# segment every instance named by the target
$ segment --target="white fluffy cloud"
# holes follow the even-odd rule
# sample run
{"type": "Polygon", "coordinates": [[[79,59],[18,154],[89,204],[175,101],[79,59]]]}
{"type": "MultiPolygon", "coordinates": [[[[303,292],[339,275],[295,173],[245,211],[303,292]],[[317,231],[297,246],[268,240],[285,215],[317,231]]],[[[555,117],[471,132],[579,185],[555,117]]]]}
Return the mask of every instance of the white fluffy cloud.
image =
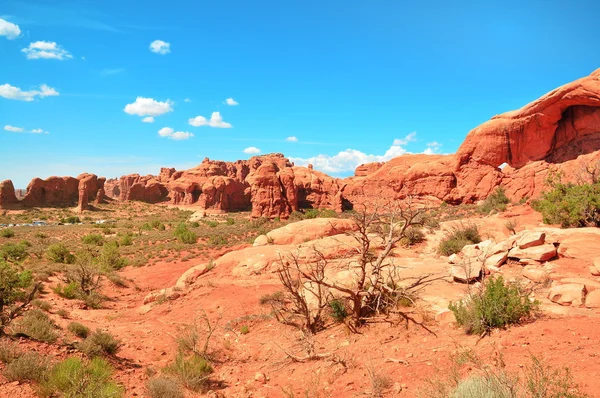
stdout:
{"type": "Polygon", "coordinates": [[[154,117],[162,115],[169,112],[173,111],[173,103],[170,99],[163,102],[156,101],[152,98],[137,97],[135,102],[126,105],[124,109],[125,112],[131,115],[146,116],[154,117]]]}
{"type": "Polygon", "coordinates": [[[391,147],[382,155],[367,154],[363,152],[353,149],[347,149],[333,156],[321,154],[310,158],[299,158],[289,157],[297,165],[304,165],[312,164],[315,169],[328,173],[337,174],[351,172],[355,170],[357,166],[367,163],[388,161],[395,157],[408,153],[403,146],[410,142],[414,141],[416,133],[412,133],[401,139],[395,139],[391,147]]]}
{"type": "Polygon", "coordinates": [[[191,99],[187,98],[186,99],[185,97],[184,102],[188,103],[192,102],[191,99]]]}
{"type": "Polygon", "coordinates": [[[5,125],[4,128],[4,130],[12,132],[24,132],[24,129],[20,127],[17,127],[9,125],[5,125]]]}
{"type": "Polygon", "coordinates": [[[211,116],[210,120],[208,120],[202,116],[197,116],[188,120],[188,123],[192,126],[197,127],[204,126],[208,126],[218,128],[231,128],[232,126],[231,124],[223,121],[222,117],[219,112],[213,112],[211,116]]]}
{"type": "Polygon", "coordinates": [[[249,154],[258,154],[262,151],[258,148],[253,146],[246,148],[243,151],[244,153],[249,154]]]}
{"type": "Polygon", "coordinates": [[[21,51],[26,54],[27,59],[53,59],[62,60],[71,59],[72,55],[67,51],[55,42],[40,41],[36,41],[29,44],[28,48],[23,48],[21,51]]]}
{"type": "Polygon", "coordinates": [[[232,98],[230,97],[225,100],[225,103],[230,106],[235,106],[240,104],[232,98]]]}
{"type": "Polygon", "coordinates": [[[286,138],[286,141],[291,142],[298,142],[298,138],[294,136],[290,136],[286,138]]]}
{"type": "Polygon", "coordinates": [[[0,18],[0,36],[3,36],[10,40],[17,38],[21,33],[21,31],[18,25],[12,23],[0,18]]]}
{"type": "Polygon", "coordinates": [[[163,55],[167,54],[171,52],[170,47],[170,43],[160,40],[155,40],[150,44],[149,48],[152,52],[163,55]]]}
{"type": "Polygon", "coordinates": [[[10,132],[23,133],[46,134],[50,133],[41,129],[25,130],[25,129],[21,127],[17,127],[9,125],[5,125],[3,129],[10,132]]]}
{"type": "Polygon", "coordinates": [[[173,129],[169,127],[164,127],[158,131],[158,135],[162,137],[169,138],[175,140],[186,140],[194,136],[192,133],[187,132],[177,131],[177,132],[173,129]]]}
{"type": "Polygon", "coordinates": [[[151,116],[147,116],[149,117],[144,117],[142,120],[142,122],[147,123],[153,123],[155,121],[153,117],[151,116]]]}
{"type": "Polygon", "coordinates": [[[12,86],[8,84],[3,84],[5,85],[0,85],[0,96],[5,98],[10,99],[26,101],[33,101],[36,97],[43,98],[49,96],[58,96],[59,94],[55,89],[50,87],[45,84],[40,85],[39,90],[24,91],[17,87],[12,86]]]}
{"type": "Polygon", "coordinates": [[[438,153],[442,145],[436,141],[431,142],[427,143],[427,147],[423,152],[423,154],[431,155],[436,154],[438,153]]]}

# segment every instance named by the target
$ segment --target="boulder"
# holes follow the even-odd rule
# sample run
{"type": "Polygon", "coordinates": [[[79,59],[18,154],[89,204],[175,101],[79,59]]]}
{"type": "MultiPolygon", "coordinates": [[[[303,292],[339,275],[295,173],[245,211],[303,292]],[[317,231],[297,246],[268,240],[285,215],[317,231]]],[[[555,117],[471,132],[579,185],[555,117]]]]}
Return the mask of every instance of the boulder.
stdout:
{"type": "Polygon", "coordinates": [[[525,231],[521,236],[516,243],[519,249],[526,249],[531,247],[543,245],[545,241],[545,233],[537,231],[525,231]]]}
{"type": "Polygon", "coordinates": [[[508,254],[508,257],[522,259],[527,259],[534,260],[542,262],[547,261],[557,256],[557,251],[554,245],[550,244],[545,244],[543,245],[530,247],[525,249],[515,248],[511,249],[508,254]]]}
{"type": "Polygon", "coordinates": [[[450,274],[455,281],[463,283],[470,283],[475,281],[480,278],[482,272],[482,268],[480,262],[474,262],[470,264],[466,264],[456,265],[452,266],[450,270],[450,274]]]}
{"type": "Polygon", "coordinates": [[[350,231],[356,230],[357,226],[354,220],[350,219],[330,218],[316,218],[290,223],[283,227],[271,231],[265,235],[259,237],[254,241],[254,246],[270,244],[280,245],[298,244],[323,237],[335,235],[350,231]]]}
{"type": "Polygon", "coordinates": [[[563,278],[559,281],[564,284],[580,284],[585,286],[586,292],[591,292],[595,290],[600,289],[600,282],[586,278],[570,277],[568,278],[563,278]]]}
{"type": "Polygon", "coordinates": [[[533,282],[538,283],[544,282],[548,277],[548,272],[542,268],[530,265],[528,265],[524,267],[523,266],[522,275],[533,282]]]}
{"type": "Polygon", "coordinates": [[[568,306],[580,306],[584,302],[586,291],[584,284],[571,283],[569,284],[558,284],[551,287],[548,297],[551,301],[561,305],[568,306]]]}
{"type": "Polygon", "coordinates": [[[484,264],[485,267],[499,267],[505,263],[508,257],[508,252],[502,252],[490,256],[485,259],[484,264]]]}
{"type": "Polygon", "coordinates": [[[461,260],[459,256],[455,253],[453,254],[451,254],[448,258],[448,262],[451,264],[458,264],[461,260]]]}
{"type": "Polygon", "coordinates": [[[588,308],[600,308],[600,290],[596,290],[587,294],[585,301],[585,306],[588,308]]]}

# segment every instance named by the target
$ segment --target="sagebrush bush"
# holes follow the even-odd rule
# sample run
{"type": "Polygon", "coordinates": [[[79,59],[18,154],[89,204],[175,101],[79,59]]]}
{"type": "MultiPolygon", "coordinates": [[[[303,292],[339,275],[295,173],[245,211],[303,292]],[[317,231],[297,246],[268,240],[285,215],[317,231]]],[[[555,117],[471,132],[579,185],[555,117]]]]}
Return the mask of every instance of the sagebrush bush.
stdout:
{"type": "Polygon", "coordinates": [[[3,373],[6,378],[10,381],[16,381],[23,382],[28,381],[40,383],[46,380],[48,376],[48,372],[50,368],[50,363],[49,359],[35,352],[27,352],[11,361],[7,365],[3,373]]]}
{"type": "Polygon", "coordinates": [[[107,355],[113,355],[117,353],[120,348],[121,343],[110,333],[98,329],[90,335],[88,335],[82,343],[80,343],[78,348],[89,357],[93,358],[98,356],[107,355]]]}
{"type": "Polygon", "coordinates": [[[259,302],[262,305],[269,305],[274,302],[276,303],[280,303],[284,301],[285,300],[285,296],[283,292],[281,291],[277,291],[271,294],[266,294],[260,297],[259,302]]]}
{"type": "Polygon", "coordinates": [[[57,284],[53,289],[55,293],[64,298],[69,299],[74,299],[78,297],[78,284],[75,282],[71,282],[67,284],[57,284]]]}
{"type": "Polygon", "coordinates": [[[0,344],[0,362],[6,364],[11,362],[17,358],[22,355],[18,344],[11,341],[2,341],[0,344]]]}
{"type": "Polygon", "coordinates": [[[411,246],[415,244],[419,243],[423,241],[425,237],[425,235],[419,227],[410,227],[405,230],[404,236],[400,242],[406,246],[411,246]]]}
{"type": "Polygon", "coordinates": [[[196,243],[198,239],[196,233],[192,231],[190,231],[184,223],[180,223],[176,228],[174,232],[174,236],[180,241],[183,243],[188,244],[194,244],[196,243]]]}
{"type": "Polygon", "coordinates": [[[120,238],[119,243],[122,246],[129,246],[133,245],[133,240],[132,235],[128,234],[126,234],[120,238]]]}
{"type": "Polygon", "coordinates": [[[31,303],[32,306],[44,311],[49,312],[52,308],[52,304],[46,301],[39,299],[34,299],[36,300],[32,300],[31,303]]]}
{"type": "Polygon", "coordinates": [[[180,383],[173,379],[173,378],[161,376],[150,380],[147,382],[146,387],[147,392],[150,398],[184,398],[185,395],[180,383]]]}
{"type": "Polygon", "coordinates": [[[37,309],[31,309],[25,313],[23,317],[15,325],[13,329],[14,333],[26,336],[32,339],[48,343],[54,343],[58,337],[56,330],[56,326],[50,319],[47,314],[37,309]]]}
{"type": "Polygon", "coordinates": [[[89,235],[85,235],[82,239],[82,242],[85,244],[100,246],[104,245],[105,241],[103,236],[99,234],[87,234],[89,235]]]}
{"type": "Polygon", "coordinates": [[[181,383],[187,388],[194,391],[203,391],[206,387],[210,376],[213,372],[212,366],[210,364],[207,360],[198,355],[194,354],[189,357],[187,357],[180,353],[177,356],[174,362],[169,365],[165,368],[165,372],[178,378],[181,383]]]}
{"type": "Polygon", "coordinates": [[[473,224],[466,225],[459,225],[452,228],[445,236],[440,243],[438,250],[440,254],[447,256],[461,251],[464,246],[481,242],[481,237],[477,225],[473,224]]]}
{"type": "Polygon", "coordinates": [[[544,223],[549,224],[560,224],[563,228],[572,227],[600,227],[600,182],[589,184],[584,184],[562,183],[559,181],[551,181],[549,191],[543,193],[541,198],[532,202],[532,207],[537,211],[542,213],[544,223]]]}
{"type": "Polygon", "coordinates": [[[489,195],[479,207],[479,212],[486,215],[491,213],[493,211],[498,212],[502,212],[506,210],[507,204],[511,203],[506,195],[504,187],[498,186],[494,192],[489,195]]]}
{"type": "Polygon", "coordinates": [[[528,292],[523,291],[517,283],[505,283],[502,276],[486,279],[480,290],[464,300],[455,303],[451,303],[449,307],[454,314],[458,324],[463,327],[467,334],[481,334],[495,328],[501,328],[511,324],[516,324],[531,316],[538,306],[537,301],[531,301],[528,292]]]}
{"type": "Polygon", "coordinates": [[[78,337],[83,338],[87,338],[90,333],[90,329],[84,325],[80,323],[76,322],[72,322],[68,325],[67,329],[78,337]]]}
{"type": "Polygon", "coordinates": [[[78,358],[68,358],[54,366],[49,374],[48,379],[43,385],[43,391],[46,396],[58,396],[77,398],[81,397],[98,398],[117,398],[123,396],[124,391],[122,387],[115,383],[112,379],[112,375],[113,371],[109,363],[100,358],[95,358],[90,361],[84,361],[78,358]]]}
{"type": "Polygon", "coordinates": [[[0,230],[0,237],[6,238],[10,238],[14,237],[15,233],[14,230],[13,230],[9,228],[5,228],[5,229],[0,230]]]}
{"type": "Polygon", "coordinates": [[[27,249],[27,245],[26,245],[21,242],[17,244],[13,243],[6,243],[0,246],[0,260],[2,260],[14,262],[18,262],[24,260],[28,255],[27,249]]]}
{"type": "Polygon", "coordinates": [[[105,272],[114,270],[118,270],[126,266],[127,262],[125,258],[121,256],[119,248],[118,243],[114,241],[106,243],[102,249],[98,258],[98,262],[100,266],[105,272]]]}
{"type": "Polygon", "coordinates": [[[56,243],[58,244],[53,244],[48,247],[46,251],[46,257],[51,261],[62,264],[71,264],[75,262],[75,256],[61,243],[56,243]]]}

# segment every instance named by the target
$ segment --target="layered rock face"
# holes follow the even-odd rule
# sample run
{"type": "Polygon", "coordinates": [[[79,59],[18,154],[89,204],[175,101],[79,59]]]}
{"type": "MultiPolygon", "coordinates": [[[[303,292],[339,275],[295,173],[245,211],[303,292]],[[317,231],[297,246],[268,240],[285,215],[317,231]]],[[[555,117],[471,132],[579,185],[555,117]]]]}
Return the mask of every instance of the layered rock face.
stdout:
{"type": "Polygon", "coordinates": [[[561,87],[518,110],[498,115],[471,131],[455,155],[441,156],[404,155],[382,165],[378,163],[360,166],[353,177],[344,181],[343,196],[351,202],[364,201],[383,194],[390,198],[401,198],[409,195],[452,203],[471,202],[487,197],[499,185],[506,186],[509,197],[515,200],[539,195],[544,188],[544,182],[550,171],[560,170],[569,179],[576,179],[583,165],[600,160],[600,69],[590,75],[561,87]],[[503,169],[498,168],[505,163],[510,166],[503,169]]]}
{"type": "Polygon", "coordinates": [[[162,168],[158,176],[125,175],[118,180],[109,180],[106,184],[106,192],[109,197],[121,200],[138,200],[151,203],[164,202],[180,205],[196,205],[202,208],[220,211],[232,211],[251,210],[253,217],[287,217],[292,212],[302,208],[325,208],[341,211],[341,198],[338,180],[311,168],[295,167],[281,154],[268,154],[234,162],[214,161],[207,158],[198,166],[189,170],[177,171],[172,168],[162,168]]]}
{"type": "Polygon", "coordinates": [[[52,207],[73,206],[77,205],[80,210],[84,210],[89,208],[89,201],[94,200],[101,201],[104,194],[104,178],[99,178],[95,175],[86,173],[81,175],[76,178],[72,177],[50,177],[45,180],[34,178],[30,183],[22,200],[20,200],[16,197],[13,185],[9,179],[0,184],[0,208],[31,207],[52,207]]]}

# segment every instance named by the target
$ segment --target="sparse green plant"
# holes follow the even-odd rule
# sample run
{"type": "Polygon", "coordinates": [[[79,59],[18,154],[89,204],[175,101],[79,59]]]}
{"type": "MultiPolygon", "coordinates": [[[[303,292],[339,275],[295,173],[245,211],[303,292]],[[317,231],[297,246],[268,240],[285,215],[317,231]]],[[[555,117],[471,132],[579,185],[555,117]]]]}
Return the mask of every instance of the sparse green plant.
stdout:
{"type": "Polygon", "coordinates": [[[6,238],[10,238],[14,237],[15,233],[13,229],[9,228],[5,228],[1,230],[0,231],[0,237],[6,238]]]}
{"type": "Polygon", "coordinates": [[[469,224],[465,225],[461,224],[452,228],[441,241],[438,249],[439,253],[446,256],[450,256],[451,254],[458,253],[465,245],[480,243],[481,239],[477,225],[473,224],[469,224]]]}
{"type": "Polygon", "coordinates": [[[79,217],[75,216],[71,216],[61,219],[61,222],[65,224],[77,224],[81,223],[81,221],[79,217]]]}
{"type": "Polygon", "coordinates": [[[425,235],[419,227],[409,227],[405,232],[405,236],[400,242],[406,246],[411,246],[415,244],[419,243],[423,241],[425,237],[425,235]]]}
{"type": "Polygon", "coordinates": [[[235,224],[235,219],[231,218],[227,218],[226,221],[226,225],[230,226],[235,224]]]}
{"type": "MultiPolygon", "coordinates": [[[[542,213],[544,223],[551,224],[560,224],[563,228],[572,227],[600,227],[600,181],[595,177],[591,179],[591,182],[582,182],[578,184],[570,183],[564,183],[561,181],[562,177],[560,174],[549,175],[547,182],[549,190],[543,193],[541,198],[532,202],[532,207],[537,211],[542,213]]],[[[600,164],[596,166],[600,171],[600,164]]]]}
{"type": "Polygon", "coordinates": [[[80,397],[109,398],[118,398],[123,396],[123,388],[117,384],[112,379],[112,375],[113,371],[109,363],[101,358],[94,358],[88,362],[78,358],[72,357],[65,360],[55,365],[50,372],[48,379],[43,385],[43,390],[46,395],[53,396],[60,393],[60,396],[76,398],[80,397]]]}
{"type": "Polygon", "coordinates": [[[208,384],[210,376],[213,372],[213,368],[206,359],[199,355],[192,354],[191,356],[187,357],[180,352],[176,357],[174,362],[169,365],[164,369],[166,373],[177,377],[182,384],[187,388],[193,391],[203,391],[208,384]]]}
{"type": "Polygon", "coordinates": [[[491,193],[479,207],[479,212],[485,215],[489,214],[493,211],[498,212],[502,212],[506,210],[506,206],[511,202],[506,195],[504,187],[500,186],[492,193],[491,193]]]}
{"type": "Polygon", "coordinates": [[[463,327],[468,334],[479,334],[488,333],[495,328],[501,328],[511,324],[519,323],[528,318],[533,314],[538,305],[537,301],[531,301],[529,292],[525,291],[516,283],[506,283],[501,275],[486,280],[480,290],[472,294],[465,300],[450,304],[450,308],[454,314],[458,324],[463,327]]]}
{"type": "Polygon", "coordinates": [[[34,236],[39,239],[42,240],[44,240],[48,238],[48,235],[42,232],[37,232],[34,236]]]}
{"type": "Polygon", "coordinates": [[[0,248],[0,260],[10,261],[14,263],[19,262],[25,259],[28,255],[27,246],[22,243],[14,244],[16,243],[4,243],[0,248]]]}
{"type": "Polygon", "coordinates": [[[78,349],[91,358],[104,355],[115,355],[120,348],[121,343],[109,332],[104,332],[100,329],[97,329],[96,331],[88,335],[82,343],[80,343],[78,349]]]}
{"type": "Polygon", "coordinates": [[[195,228],[197,228],[201,225],[197,222],[195,221],[190,223],[190,227],[195,228]]]}
{"type": "Polygon", "coordinates": [[[588,396],[580,392],[577,385],[574,381],[571,373],[568,368],[556,369],[545,363],[539,358],[532,356],[531,358],[532,364],[527,369],[524,383],[528,396],[532,398],[584,398],[588,396]]]}
{"type": "Polygon", "coordinates": [[[90,245],[100,246],[104,245],[105,241],[103,236],[99,234],[87,234],[89,235],[85,235],[82,239],[82,243],[90,245]]]}
{"type": "Polygon", "coordinates": [[[283,292],[281,291],[277,291],[271,294],[266,294],[260,297],[259,302],[262,305],[269,305],[273,302],[281,303],[285,300],[285,296],[283,292]]]}
{"type": "Polygon", "coordinates": [[[90,333],[90,329],[84,325],[80,323],[76,322],[72,322],[67,326],[68,330],[78,337],[82,338],[86,338],[88,337],[90,333]]]}
{"type": "Polygon", "coordinates": [[[504,225],[511,235],[516,235],[516,230],[517,224],[515,220],[507,220],[504,225]]]}
{"type": "Polygon", "coordinates": [[[31,309],[25,313],[23,317],[19,321],[14,324],[13,331],[14,334],[22,335],[35,340],[50,343],[54,343],[58,337],[56,330],[56,326],[50,319],[47,314],[37,309],[31,309]]]}
{"type": "Polygon", "coordinates": [[[32,300],[31,305],[43,311],[45,311],[47,312],[51,310],[53,305],[48,302],[40,299],[34,299],[36,300],[32,300]]]}
{"type": "Polygon", "coordinates": [[[174,232],[175,237],[177,237],[177,239],[183,243],[188,244],[194,244],[196,243],[198,239],[196,233],[192,231],[190,231],[184,223],[180,223],[176,228],[174,232]]]}
{"type": "Polygon", "coordinates": [[[347,318],[348,314],[346,308],[344,304],[341,300],[333,300],[329,302],[333,319],[338,322],[342,322],[347,318]]]}
{"type": "Polygon", "coordinates": [[[223,246],[228,244],[228,241],[226,237],[222,235],[211,235],[208,240],[208,244],[211,246],[223,246]]]}
{"type": "Polygon", "coordinates": [[[102,270],[106,272],[109,272],[113,270],[118,270],[122,268],[127,264],[127,260],[121,256],[118,244],[116,241],[112,241],[106,243],[102,249],[98,258],[98,262],[102,270]]]}
{"type": "Polygon", "coordinates": [[[56,313],[57,315],[64,319],[68,319],[69,317],[69,312],[67,310],[63,309],[60,309],[56,311],[56,313]]]}
{"type": "Polygon", "coordinates": [[[48,247],[46,251],[46,257],[51,261],[62,264],[74,264],[76,257],[61,243],[56,243],[58,244],[53,244],[48,247]]]}
{"type": "Polygon", "coordinates": [[[124,246],[129,246],[133,245],[133,239],[131,234],[126,234],[121,237],[119,241],[119,245],[124,246]]]}
{"type": "Polygon", "coordinates": [[[0,362],[7,364],[11,362],[17,358],[22,355],[22,353],[17,343],[10,341],[2,341],[0,344],[0,362]]]}
{"type": "Polygon", "coordinates": [[[161,376],[156,378],[149,380],[146,385],[146,389],[148,394],[150,398],[184,398],[185,395],[180,383],[172,378],[170,377],[161,376]]]}
{"type": "Polygon", "coordinates": [[[40,383],[46,380],[48,376],[48,372],[50,368],[50,363],[49,359],[35,352],[26,352],[8,363],[3,373],[8,381],[29,382],[33,382],[40,383]]]}
{"type": "Polygon", "coordinates": [[[57,284],[53,289],[55,293],[64,298],[69,299],[73,299],[77,298],[78,289],[78,285],[76,282],[72,281],[72,282],[65,284],[57,284]]]}
{"type": "Polygon", "coordinates": [[[244,335],[249,333],[250,331],[248,326],[247,325],[243,325],[240,329],[240,334],[244,335]]]}

